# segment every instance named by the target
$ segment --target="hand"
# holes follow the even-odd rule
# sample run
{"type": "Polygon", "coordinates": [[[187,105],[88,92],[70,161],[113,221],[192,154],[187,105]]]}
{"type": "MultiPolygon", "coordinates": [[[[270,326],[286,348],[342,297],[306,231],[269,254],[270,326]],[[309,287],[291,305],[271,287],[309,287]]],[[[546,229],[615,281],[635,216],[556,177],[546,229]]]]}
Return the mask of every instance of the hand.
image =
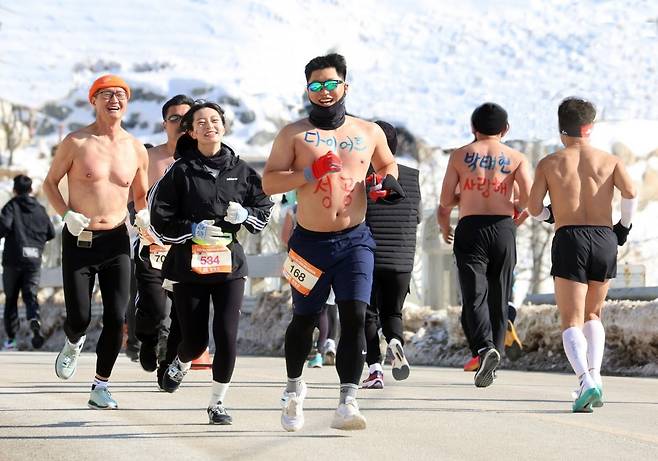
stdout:
{"type": "Polygon", "coordinates": [[[328,152],[314,161],[312,165],[304,170],[304,175],[308,182],[316,181],[318,180],[327,174],[342,171],[342,160],[332,151],[328,151],[328,152]]]}
{"type": "Polygon", "coordinates": [[[244,222],[248,217],[248,211],[237,202],[229,202],[229,206],[228,206],[224,220],[232,224],[240,224],[244,222]]]}
{"type": "Polygon", "coordinates": [[[618,246],[622,246],[626,243],[629,233],[632,228],[632,224],[627,228],[621,224],[621,220],[613,226],[613,231],[616,235],[618,242],[618,246]]]}
{"type": "Polygon", "coordinates": [[[382,189],[382,185],[383,177],[376,173],[372,173],[366,177],[365,181],[365,185],[368,196],[372,201],[376,201],[379,199],[384,198],[388,195],[388,191],[382,189]]]}
{"type": "Polygon", "coordinates": [[[148,230],[148,228],[139,228],[138,226],[138,235],[142,246],[148,246],[155,243],[154,239],[151,235],[148,230]]]}
{"type": "Polygon", "coordinates": [[[529,216],[529,215],[528,211],[524,209],[519,214],[515,208],[515,215],[513,219],[514,223],[517,227],[521,226],[529,216]]]}
{"type": "Polygon", "coordinates": [[[69,232],[75,236],[79,236],[84,229],[90,224],[90,219],[83,215],[84,214],[77,213],[71,210],[69,210],[64,214],[63,219],[69,232]]]}
{"type": "Polygon", "coordinates": [[[143,209],[136,213],[135,218],[135,224],[138,229],[148,229],[150,226],[150,213],[148,209],[143,209]]]}
{"type": "Polygon", "coordinates": [[[193,241],[200,245],[215,245],[221,243],[224,236],[221,227],[215,226],[213,220],[205,220],[198,223],[193,223],[192,226],[193,241]]]}
{"type": "Polygon", "coordinates": [[[398,202],[406,197],[406,194],[397,180],[394,176],[387,174],[382,180],[380,175],[375,174],[366,178],[366,185],[375,183],[368,190],[368,195],[372,201],[376,201],[382,199],[387,199],[385,203],[390,204],[398,202]],[[371,178],[369,183],[367,178],[371,178]]]}
{"type": "Polygon", "coordinates": [[[446,244],[452,244],[454,240],[454,232],[452,226],[448,226],[446,227],[441,227],[440,229],[443,239],[446,244]]]}

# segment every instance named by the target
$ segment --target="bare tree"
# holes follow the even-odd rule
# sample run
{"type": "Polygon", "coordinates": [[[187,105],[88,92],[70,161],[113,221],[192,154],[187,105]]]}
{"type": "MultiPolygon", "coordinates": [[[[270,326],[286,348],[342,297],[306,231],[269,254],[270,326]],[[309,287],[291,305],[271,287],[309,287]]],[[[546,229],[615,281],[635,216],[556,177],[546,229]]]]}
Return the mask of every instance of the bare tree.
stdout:
{"type": "Polygon", "coordinates": [[[0,100],[0,141],[0,149],[8,151],[8,166],[13,165],[13,156],[16,149],[26,141],[30,137],[28,125],[24,122],[32,116],[31,110],[23,106],[0,100]]]}

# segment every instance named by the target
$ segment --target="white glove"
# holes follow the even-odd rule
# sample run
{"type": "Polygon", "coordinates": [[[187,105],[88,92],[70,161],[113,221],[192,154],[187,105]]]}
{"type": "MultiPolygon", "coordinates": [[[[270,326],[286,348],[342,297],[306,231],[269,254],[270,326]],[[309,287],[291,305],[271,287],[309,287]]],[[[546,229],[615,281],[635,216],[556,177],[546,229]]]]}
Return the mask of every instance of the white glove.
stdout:
{"type": "Polygon", "coordinates": [[[193,241],[198,244],[203,245],[216,245],[222,242],[225,235],[222,231],[221,227],[215,226],[213,220],[205,220],[199,223],[193,223],[192,226],[193,241]]]}
{"type": "Polygon", "coordinates": [[[237,202],[230,202],[226,212],[226,216],[224,220],[232,224],[240,224],[244,222],[248,217],[248,211],[237,202]]]}
{"type": "Polygon", "coordinates": [[[77,213],[71,210],[67,210],[63,217],[63,221],[64,221],[68,230],[71,234],[75,236],[79,236],[84,229],[90,224],[90,219],[80,213],[77,213]]]}
{"type": "Polygon", "coordinates": [[[150,215],[149,210],[145,208],[136,213],[135,218],[135,225],[140,229],[145,229],[149,228],[150,224],[150,215]]]}

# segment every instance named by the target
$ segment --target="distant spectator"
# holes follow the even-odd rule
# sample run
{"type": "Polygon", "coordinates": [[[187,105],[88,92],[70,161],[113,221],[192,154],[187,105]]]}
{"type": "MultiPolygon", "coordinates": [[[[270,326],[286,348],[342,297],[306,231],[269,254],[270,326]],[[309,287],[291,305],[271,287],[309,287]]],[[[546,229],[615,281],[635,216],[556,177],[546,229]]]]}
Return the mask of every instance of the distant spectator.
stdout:
{"type": "Polygon", "coordinates": [[[13,197],[2,209],[0,216],[0,238],[6,238],[2,257],[3,273],[3,285],[6,297],[4,316],[4,322],[7,338],[3,348],[9,350],[16,348],[15,336],[19,328],[19,321],[17,303],[20,289],[26,309],[26,317],[33,334],[32,344],[35,349],[40,349],[44,341],[41,331],[41,327],[37,291],[40,279],[41,259],[45,243],[55,237],[55,230],[43,206],[32,195],[32,179],[22,174],[14,178],[13,197]]]}

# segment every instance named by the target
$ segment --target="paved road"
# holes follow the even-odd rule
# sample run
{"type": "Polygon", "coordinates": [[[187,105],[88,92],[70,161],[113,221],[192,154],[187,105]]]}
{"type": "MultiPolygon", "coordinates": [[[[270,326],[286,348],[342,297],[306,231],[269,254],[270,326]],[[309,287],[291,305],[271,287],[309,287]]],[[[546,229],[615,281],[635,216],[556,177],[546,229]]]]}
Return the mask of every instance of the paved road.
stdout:
{"type": "Polygon", "coordinates": [[[379,460],[528,459],[611,459],[658,459],[658,379],[610,377],[605,380],[607,404],[593,414],[571,414],[569,396],[575,380],[572,375],[502,371],[492,387],[479,390],[472,385],[472,375],[456,369],[413,367],[409,380],[395,383],[385,369],[386,389],[359,391],[359,401],[369,424],[366,431],[344,432],[328,428],[337,402],[336,374],[333,367],[304,370],[310,390],[306,403],[306,427],[299,433],[286,433],[280,428],[278,403],[284,379],[284,359],[240,356],[226,404],[235,421],[232,426],[208,426],[205,410],[210,393],[210,371],[191,371],[176,394],[157,392],[153,377],[121,355],[110,386],[121,408],[115,411],[88,410],[86,404],[96,356],[83,353],[77,373],[71,381],[58,381],[53,372],[55,353],[0,352],[0,461],[8,460],[195,460],[242,459],[293,460],[379,460]]]}

